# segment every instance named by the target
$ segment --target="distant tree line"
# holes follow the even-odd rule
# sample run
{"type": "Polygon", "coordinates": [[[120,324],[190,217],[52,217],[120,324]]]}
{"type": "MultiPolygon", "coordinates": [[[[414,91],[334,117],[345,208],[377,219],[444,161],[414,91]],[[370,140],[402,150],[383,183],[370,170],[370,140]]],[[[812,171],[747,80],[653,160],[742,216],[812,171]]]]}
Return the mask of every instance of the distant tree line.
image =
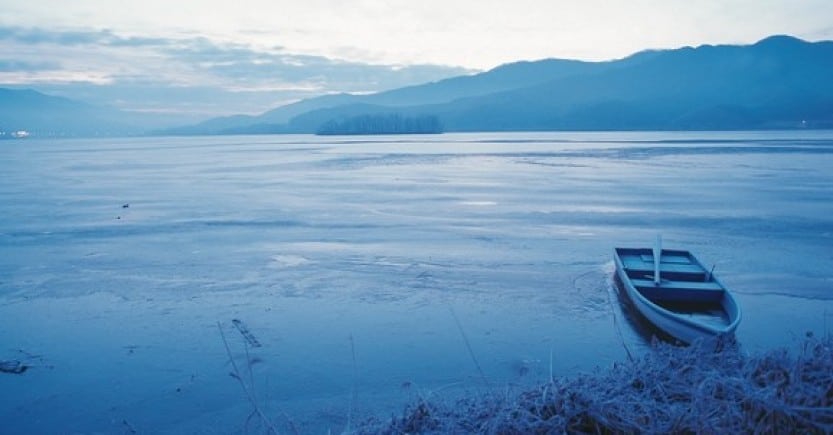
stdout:
{"type": "Polygon", "coordinates": [[[406,116],[395,114],[367,114],[336,120],[331,120],[323,124],[315,133],[321,135],[358,135],[381,134],[431,134],[442,133],[443,129],[442,124],[436,116],[431,115],[406,116]]]}

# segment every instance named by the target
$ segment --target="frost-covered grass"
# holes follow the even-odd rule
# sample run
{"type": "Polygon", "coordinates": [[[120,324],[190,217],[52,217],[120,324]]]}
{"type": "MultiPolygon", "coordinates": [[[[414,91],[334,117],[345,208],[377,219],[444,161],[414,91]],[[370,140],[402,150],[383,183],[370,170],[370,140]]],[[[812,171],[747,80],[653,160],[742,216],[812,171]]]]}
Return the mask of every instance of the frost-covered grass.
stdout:
{"type": "Polygon", "coordinates": [[[682,433],[833,433],[833,338],[816,339],[809,334],[798,351],[774,350],[758,355],[746,355],[736,346],[720,346],[716,352],[714,346],[698,345],[682,348],[660,343],[640,359],[616,364],[608,370],[571,378],[556,379],[519,394],[486,394],[449,403],[440,400],[422,399],[408,406],[401,414],[385,422],[371,421],[358,429],[356,433],[474,433],[497,434],[558,433],[682,433]]]}

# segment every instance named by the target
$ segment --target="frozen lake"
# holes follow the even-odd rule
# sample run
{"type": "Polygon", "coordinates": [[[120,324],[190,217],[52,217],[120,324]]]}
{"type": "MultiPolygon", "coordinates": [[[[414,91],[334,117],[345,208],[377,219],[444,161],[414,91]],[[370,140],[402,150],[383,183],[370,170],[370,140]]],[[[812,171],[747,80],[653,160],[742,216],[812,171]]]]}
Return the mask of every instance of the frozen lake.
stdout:
{"type": "Polygon", "coordinates": [[[748,351],[793,345],[807,331],[822,335],[833,330],[833,132],[574,133],[461,134],[357,138],[291,136],[0,141],[0,360],[19,360],[32,367],[23,374],[0,373],[0,432],[7,434],[56,433],[231,433],[243,431],[251,409],[228,361],[218,321],[238,364],[253,358],[251,380],[264,410],[284,430],[290,420],[302,433],[337,433],[369,415],[387,416],[418,395],[447,394],[521,386],[555,376],[587,372],[648,350],[649,336],[623,307],[611,282],[613,246],[649,246],[660,232],[667,247],[690,249],[735,292],[745,314],[736,336],[748,351]],[[248,330],[261,346],[250,348],[237,326],[248,330]]]}

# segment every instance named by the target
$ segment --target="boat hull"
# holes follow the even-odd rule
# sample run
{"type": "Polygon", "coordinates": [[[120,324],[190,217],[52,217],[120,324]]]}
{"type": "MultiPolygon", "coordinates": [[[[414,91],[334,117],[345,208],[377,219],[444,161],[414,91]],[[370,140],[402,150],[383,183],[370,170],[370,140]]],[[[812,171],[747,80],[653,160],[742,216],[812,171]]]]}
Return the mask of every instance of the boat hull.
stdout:
{"type": "Polygon", "coordinates": [[[656,327],[675,339],[688,344],[700,339],[706,339],[733,335],[741,319],[740,308],[731,293],[688,251],[662,250],[660,271],[661,281],[658,285],[653,282],[653,270],[648,270],[649,263],[653,269],[653,255],[649,249],[615,248],[614,253],[617,276],[636,310],[656,327]]]}

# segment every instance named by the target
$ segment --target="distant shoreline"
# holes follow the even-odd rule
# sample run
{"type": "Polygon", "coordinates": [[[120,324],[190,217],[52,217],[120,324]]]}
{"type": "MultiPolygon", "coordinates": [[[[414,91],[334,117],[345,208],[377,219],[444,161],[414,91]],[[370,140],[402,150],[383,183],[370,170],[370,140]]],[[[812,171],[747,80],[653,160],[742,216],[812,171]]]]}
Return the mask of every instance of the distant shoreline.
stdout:
{"type": "Polygon", "coordinates": [[[369,132],[309,133],[240,133],[206,134],[144,134],[122,135],[79,135],[75,136],[61,135],[40,135],[35,132],[24,138],[18,138],[0,135],[0,140],[16,140],[77,139],[115,139],[148,138],[179,137],[183,138],[192,137],[227,137],[236,136],[245,137],[305,135],[326,137],[339,136],[351,136],[358,137],[362,136],[375,137],[390,135],[422,135],[426,136],[446,134],[565,134],[624,133],[628,134],[649,133],[724,133],[728,134],[747,133],[780,133],[817,132],[833,132],[833,127],[829,128],[803,128],[787,129],[783,128],[727,130],[708,130],[704,129],[692,130],[587,130],[515,130],[511,131],[497,130],[475,131],[442,131],[434,132],[430,131],[420,132],[369,132]]]}

